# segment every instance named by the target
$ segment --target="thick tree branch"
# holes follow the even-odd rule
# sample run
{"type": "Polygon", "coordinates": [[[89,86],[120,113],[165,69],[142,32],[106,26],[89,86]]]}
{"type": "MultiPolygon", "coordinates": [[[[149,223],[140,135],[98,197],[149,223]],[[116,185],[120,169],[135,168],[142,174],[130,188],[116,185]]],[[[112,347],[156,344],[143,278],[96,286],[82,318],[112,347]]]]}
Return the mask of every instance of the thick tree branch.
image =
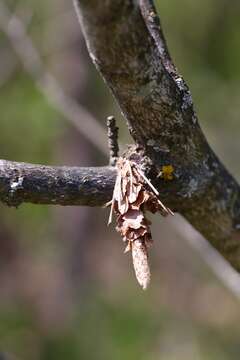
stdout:
{"type": "Polygon", "coordinates": [[[116,170],[112,167],[94,167],[90,168],[72,167],[55,167],[13,162],[4,160],[0,160],[0,200],[10,206],[17,206],[24,202],[28,202],[38,204],[81,205],[92,206],[101,206],[111,199],[116,175],[116,170]]]}
{"type": "Polygon", "coordinates": [[[237,183],[227,171],[210,148],[200,128],[193,108],[191,96],[187,87],[181,76],[177,72],[172,62],[161,30],[158,16],[151,0],[117,0],[113,1],[103,0],[74,0],[91,58],[111,89],[127,120],[130,131],[135,141],[142,148],[141,152],[135,151],[139,156],[138,161],[150,164],[149,176],[159,191],[168,189],[167,194],[171,194],[171,200],[175,196],[175,208],[185,216],[195,228],[201,232],[223,255],[236,269],[240,270],[240,189],[237,183]],[[171,164],[174,169],[174,179],[170,184],[156,177],[164,164],[171,164]]]}
{"type": "Polygon", "coordinates": [[[84,0],[78,1],[80,7],[79,16],[86,39],[91,58],[113,92],[122,110],[128,121],[130,130],[136,142],[144,146],[153,147],[159,151],[178,153],[179,162],[191,163],[193,156],[202,151],[202,147],[206,147],[205,140],[197,123],[193,108],[190,94],[183,80],[176,72],[168,54],[162,34],[156,29],[158,18],[153,12],[143,7],[144,18],[142,17],[137,1],[127,0],[118,0],[111,3],[107,1],[84,0]],[[154,29],[153,35],[148,31],[144,19],[149,22],[149,28],[154,29]],[[186,150],[193,150],[191,158],[186,159],[186,150]]]}

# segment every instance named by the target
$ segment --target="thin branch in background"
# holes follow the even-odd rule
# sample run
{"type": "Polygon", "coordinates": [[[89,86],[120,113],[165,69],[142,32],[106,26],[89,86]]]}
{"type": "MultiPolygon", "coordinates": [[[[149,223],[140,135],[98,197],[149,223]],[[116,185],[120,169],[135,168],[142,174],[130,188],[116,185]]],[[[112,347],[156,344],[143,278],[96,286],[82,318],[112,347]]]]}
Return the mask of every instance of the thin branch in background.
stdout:
{"type": "Polygon", "coordinates": [[[116,125],[116,121],[114,117],[113,116],[109,116],[107,119],[108,135],[108,144],[110,156],[109,163],[113,167],[116,163],[119,153],[118,136],[118,132],[119,128],[116,125]]]}
{"type": "MultiPolygon", "coordinates": [[[[18,62],[16,58],[13,55],[8,48],[1,48],[0,53],[1,62],[0,73],[0,87],[4,86],[11,78],[14,74],[18,66],[18,62]]],[[[33,14],[31,10],[22,7],[22,5],[17,4],[17,5],[14,11],[15,16],[20,16],[21,19],[23,19],[26,31],[32,22],[33,14]]]]}
{"type": "Polygon", "coordinates": [[[20,60],[25,70],[35,81],[39,90],[43,93],[51,105],[74,125],[77,130],[81,132],[89,141],[103,153],[107,155],[108,151],[107,146],[103,140],[105,137],[105,129],[96,120],[91,114],[70,97],[66,95],[55,77],[49,72],[45,68],[44,64],[38,51],[27,33],[25,25],[17,16],[11,13],[5,3],[1,1],[0,4],[0,27],[10,41],[13,48],[20,60]]]}
{"type": "Polygon", "coordinates": [[[218,254],[218,252],[211,246],[207,242],[194,228],[183,219],[179,217],[171,223],[173,227],[179,236],[180,233],[181,236],[188,244],[199,256],[205,263],[216,277],[224,286],[227,289],[231,292],[238,301],[240,300],[240,274],[234,270],[224,258],[218,254]]]}

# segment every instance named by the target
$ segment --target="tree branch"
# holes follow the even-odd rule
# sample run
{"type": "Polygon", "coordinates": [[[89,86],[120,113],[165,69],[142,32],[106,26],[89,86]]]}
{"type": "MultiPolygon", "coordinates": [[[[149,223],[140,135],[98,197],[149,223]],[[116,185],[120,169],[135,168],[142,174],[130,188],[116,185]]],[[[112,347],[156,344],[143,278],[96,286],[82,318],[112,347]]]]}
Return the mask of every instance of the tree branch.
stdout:
{"type": "Polygon", "coordinates": [[[118,0],[110,2],[106,0],[74,0],[91,58],[113,93],[126,119],[131,133],[137,145],[140,145],[141,151],[136,148],[134,153],[139,155],[138,161],[149,164],[149,176],[160,192],[164,187],[164,193],[172,195],[167,200],[175,200],[175,207],[195,228],[201,232],[236,269],[240,271],[240,189],[237,183],[220,162],[209,146],[200,128],[193,107],[191,95],[186,84],[175,68],[170,57],[155,8],[151,0],[118,0]],[[165,164],[171,164],[174,169],[174,180],[169,183],[157,176],[165,164]]]}
{"type": "Polygon", "coordinates": [[[0,160],[0,200],[10,206],[17,206],[24,202],[39,204],[66,205],[74,205],[101,206],[111,199],[116,175],[116,170],[112,167],[92,167],[86,168],[82,167],[55,167],[13,162],[4,160],[0,160]]]}

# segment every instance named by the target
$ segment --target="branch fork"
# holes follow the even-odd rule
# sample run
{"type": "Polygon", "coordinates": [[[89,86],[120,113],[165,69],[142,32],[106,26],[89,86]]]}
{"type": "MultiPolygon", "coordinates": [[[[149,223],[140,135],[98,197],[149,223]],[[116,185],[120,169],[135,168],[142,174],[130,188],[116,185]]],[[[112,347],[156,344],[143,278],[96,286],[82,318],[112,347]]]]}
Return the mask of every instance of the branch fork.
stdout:
{"type": "Polygon", "coordinates": [[[115,97],[127,122],[131,134],[136,145],[142,147],[144,156],[149,163],[148,177],[168,206],[181,213],[230,263],[234,268],[240,271],[240,232],[234,225],[240,223],[240,188],[237,182],[228,172],[211,149],[199,125],[188,87],[174,65],[170,56],[162,30],[160,21],[152,0],[118,0],[110,2],[106,0],[74,0],[80,22],[91,58],[115,97]],[[175,174],[157,177],[163,166],[172,165],[175,174]]]}

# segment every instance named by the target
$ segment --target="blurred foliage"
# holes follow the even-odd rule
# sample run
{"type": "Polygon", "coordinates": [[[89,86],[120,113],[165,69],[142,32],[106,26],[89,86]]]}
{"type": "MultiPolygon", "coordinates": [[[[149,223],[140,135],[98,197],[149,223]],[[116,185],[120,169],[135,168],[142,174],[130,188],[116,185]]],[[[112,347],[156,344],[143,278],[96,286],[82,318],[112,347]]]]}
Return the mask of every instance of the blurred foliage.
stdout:
{"type": "MultiPolygon", "coordinates": [[[[167,307],[152,304],[150,297],[139,299],[140,294],[129,293],[127,297],[122,294],[112,302],[104,296],[99,296],[99,292],[91,292],[91,299],[75,309],[75,316],[70,328],[57,330],[44,337],[37,324],[32,318],[28,308],[17,308],[14,312],[5,310],[1,315],[0,333],[2,346],[22,358],[27,359],[37,359],[56,360],[68,358],[75,360],[79,359],[100,360],[122,359],[131,360],[152,360],[157,358],[170,360],[203,359],[219,360],[223,359],[237,359],[240,350],[237,326],[231,330],[219,329],[192,321],[173,312],[167,307]]],[[[155,295],[151,291],[151,296],[155,295]]]]}
{"type": "Polygon", "coordinates": [[[51,143],[56,139],[59,134],[59,123],[57,123],[56,114],[46,103],[46,101],[40,93],[36,89],[31,79],[23,74],[17,74],[13,81],[6,84],[1,92],[0,105],[1,109],[1,131],[4,135],[0,140],[0,151],[3,158],[19,161],[32,162],[41,162],[50,163],[52,155],[51,150],[51,143]]]}
{"type": "MultiPolygon", "coordinates": [[[[0,206],[0,351],[15,359],[34,360],[86,359],[91,360],[156,360],[238,359],[240,352],[239,304],[208,271],[202,262],[164,220],[154,222],[153,276],[151,288],[145,294],[137,287],[128,258],[122,255],[122,245],[114,231],[105,228],[107,214],[99,209],[62,209],[55,207],[25,205],[16,210],[0,206]]],[[[239,125],[240,29],[240,3],[235,0],[181,0],[159,0],[157,4],[165,34],[175,63],[189,84],[202,127],[212,146],[234,174],[240,176],[238,163],[239,145],[238,137],[239,125]]],[[[46,98],[37,90],[33,80],[26,75],[18,59],[17,65],[7,82],[0,86],[0,106],[1,110],[0,135],[1,158],[29,162],[51,164],[98,162],[101,158],[59,113],[50,107],[46,98]]],[[[24,1],[6,0],[8,6],[22,16],[30,12],[32,19],[29,32],[42,54],[47,67],[58,76],[66,91],[90,109],[101,121],[111,113],[120,119],[119,110],[87,56],[71,1],[61,0],[35,2],[31,0],[24,1]]],[[[3,51],[7,49],[16,61],[15,55],[5,36],[1,34],[0,39],[3,51]]],[[[124,142],[129,141],[125,124],[120,121],[121,135],[124,142]]]]}

